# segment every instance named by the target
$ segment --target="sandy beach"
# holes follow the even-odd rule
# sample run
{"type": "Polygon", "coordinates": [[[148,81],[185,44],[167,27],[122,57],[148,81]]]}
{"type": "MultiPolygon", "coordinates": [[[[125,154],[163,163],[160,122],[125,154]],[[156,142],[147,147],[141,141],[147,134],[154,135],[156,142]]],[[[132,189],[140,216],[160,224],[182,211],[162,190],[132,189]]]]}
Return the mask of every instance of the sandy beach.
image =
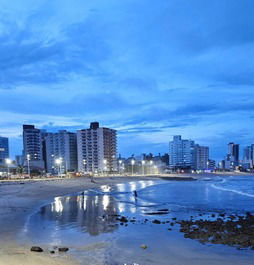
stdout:
{"type": "MultiPolygon", "coordinates": [[[[190,178],[200,179],[201,178],[212,178],[219,175],[226,177],[233,174],[210,174],[190,175],[186,174],[182,175],[177,174],[168,176],[164,178],[156,177],[110,177],[96,178],[93,184],[89,178],[62,179],[11,181],[0,182],[0,232],[1,236],[0,241],[0,265],[42,265],[51,264],[55,265],[66,264],[72,265],[80,264],[78,260],[69,252],[55,255],[50,254],[50,248],[46,245],[40,245],[45,251],[41,253],[35,253],[30,251],[31,243],[27,242],[20,242],[17,238],[17,233],[23,229],[28,216],[34,213],[43,205],[51,203],[55,197],[72,194],[93,188],[97,188],[103,185],[108,185],[112,186],[117,184],[143,180],[159,180],[163,179],[167,180],[174,179],[184,180],[190,178]]],[[[108,246],[104,241],[94,244],[88,244],[81,246],[79,250],[82,255],[82,264],[87,264],[100,265],[104,264],[104,254],[107,250],[108,246]]]]}
{"type": "MultiPolygon", "coordinates": [[[[112,185],[137,179],[136,177],[127,178],[115,177],[113,178],[97,178],[95,183],[91,183],[90,179],[86,178],[56,180],[36,181],[27,181],[5,182],[0,182],[0,232],[1,236],[0,241],[0,265],[23,265],[35,264],[40,265],[53,264],[79,264],[70,255],[66,254],[52,257],[48,251],[41,253],[34,253],[30,251],[31,245],[25,245],[16,241],[17,231],[23,228],[26,218],[42,205],[52,202],[54,197],[67,195],[73,193],[79,192],[89,188],[94,188],[103,185],[108,184],[112,185]]],[[[87,264],[90,264],[92,252],[104,247],[100,245],[98,246],[85,246],[87,254],[87,264]]],[[[96,264],[96,260],[92,259],[93,264],[96,264]]]]}

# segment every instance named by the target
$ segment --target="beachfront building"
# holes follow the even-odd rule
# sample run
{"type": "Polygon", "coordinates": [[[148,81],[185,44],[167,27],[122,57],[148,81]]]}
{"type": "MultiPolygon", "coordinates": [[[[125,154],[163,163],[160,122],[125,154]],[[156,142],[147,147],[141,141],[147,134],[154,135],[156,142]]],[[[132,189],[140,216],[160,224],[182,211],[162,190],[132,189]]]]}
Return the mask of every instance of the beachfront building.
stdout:
{"type": "Polygon", "coordinates": [[[77,171],[77,138],[76,133],[69,132],[65,130],[61,130],[56,133],[46,133],[44,140],[46,167],[47,173],[54,173],[73,172],[77,171]]]}
{"type": "Polygon", "coordinates": [[[209,152],[209,148],[205,146],[201,146],[197,144],[192,140],[186,140],[184,139],[179,135],[173,137],[173,142],[172,140],[169,144],[169,167],[174,170],[180,170],[178,169],[188,170],[192,169],[193,170],[207,170],[208,168],[209,152]]]}
{"type": "Polygon", "coordinates": [[[228,170],[235,170],[238,165],[239,167],[239,144],[235,144],[232,142],[228,144],[228,152],[225,158],[225,169],[228,170]]]}
{"type": "Polygon", "coordinates": [[[195,149],[195,145],[194,141],[190,140],[185,140],[179,135],[173,137],[173,141],[170,141],[169,146],[169,164],[170,168],[175,169],[193,169],[195,164],[194,155],[195,149]]]}
{"type": "Polygon", "coordinates": [[[207,170],[209,167],[209,147],[203,146],[201,146],[197,144],[196,143],[194,151],[195,169],[198,170],[207,170]]]}
{"type": "Polygon", "coordinates": [[[9,159],[9,142],[8,138],[4,137],[1,137],[0,135],[0,166],[5,166],[5,162],[8,157],[9,159]]]}
{"type": "Polygon", "coordinates": [[[117,134],[116,130],[102,127],[100,127],[98,122],[94,122],[90,124],[90,129],[77,130],[77,140],[78,162],[78,170],[81,172],[91,173],[89,172],[97,173],[117,172],[117,134]]]}
{"type": "Polygon", "coordinates": [[[42,143],[44,131],[41,130],[34,127],[36,126],[32,125],[23,125],[23,144],[24,164],[27,168],[29,170],[43,171],[45,169],[45,165],[43,157],[43,147],[42,143]]]}
{"type": "Polygon", "coordinates": [[[243,163],[242,163],[244,168],[246,169],[250,169],[253,168],[254,164],[254,144],[253,144],[249,146],[246,146],[243,151],[243,163]]]}

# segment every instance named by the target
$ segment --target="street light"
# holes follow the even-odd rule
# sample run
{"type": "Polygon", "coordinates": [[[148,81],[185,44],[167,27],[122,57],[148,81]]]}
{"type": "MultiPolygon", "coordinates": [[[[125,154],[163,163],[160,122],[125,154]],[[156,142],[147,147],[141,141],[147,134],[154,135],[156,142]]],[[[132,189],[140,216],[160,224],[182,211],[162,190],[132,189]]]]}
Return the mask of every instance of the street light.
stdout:
{"type": "Polygon", "coordinates": [[[55,163],[58,167],[58,176],[60,176],[61,170],[62,158],[59,158],[55,160],[55,163]]]}
{"type": "Polygon", "coordinates": [[[107,159],[104,159],[103,161],[104,165],[104,169],[106,175],[107,173],[107,159]]]}
{"type": "Polygon", "coordinates": [[[142,162],[142,172],[144,176],[145,174],[145,160],[142,160],[141,164],[142,162]]]}
{"type": "Polygon", "coordinates": [[[119,176],[121,172],[121,166],[123,161],[121,160],[119,160],[118,162],[119,164],[118,166],[119,176]]]}
{"type": "Polygon", "coordinates": [[[132,176],[133,174],[133,168],[135,164],[135,160],[133,160],[135,159],[131,160],[132,170],[132,176]]]}
{"type": "Polygon", "coordinates": [[[30,162],[31,158],[30,154],[27,154],[26,158],[27,158],[28,174],[30,179],[30,162]]]}
{"type": "Polygon", "coordinates": [[[150,165],[150,174],[152,174],[152,170],[151,170],[153,163],[153,161],[151,159],[149,163],[150,165]]]}
{"type": "Polygon", "coordinates": [[[85,174],[86,170],[86,163],[87,165],[86,160],[87,159],[83,159],[83,170],[85,174]]]}
{"type": "Polygon", "coordinates": [[[9,167],[12,161],[10,160],[12,159],[7,158],[6,160],[5,158],[5,162],[7,165],[7,175],[9,178],[10,172],[10,171],[9,167]]]}

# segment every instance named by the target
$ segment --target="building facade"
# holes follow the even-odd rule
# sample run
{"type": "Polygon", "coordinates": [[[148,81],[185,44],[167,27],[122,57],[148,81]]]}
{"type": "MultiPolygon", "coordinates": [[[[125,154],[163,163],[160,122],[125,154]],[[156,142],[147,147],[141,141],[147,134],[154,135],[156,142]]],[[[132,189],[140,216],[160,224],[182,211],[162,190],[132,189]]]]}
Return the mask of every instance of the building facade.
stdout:
{"type": "Polygon", "coordinates": [[[9,159],[9,142],[8,138],[4,137],[0,137],[0,166],[4,166],[5,165],[5,161],[8,157],[9,159]]]}
{"type": "Polygon", "coordinates": [[[201,146],[197,144],[196,146],[195,144],[195,151],[194,156],[195,154],[195,169],[198,170],[207,170],[209,167],[209,147],[203,146],[201,146]]]}
{"type": "Polygon", "coordinates": [[[197,144],[192,140],[185,140],[179,135],[173,137],[173,142],[172,140],[169,144],[169,167],[172,169],[187,169],[200,170],[204,170],[208,169],[209,152],[209,148],[205,146],[201,146],[197,144]]]}
{"type": "Polygon", "coordinates": [[[169,167],[177,169],[175,168],[187,169],[194,168],[195,163],[194,156],[195,149],[195,145],[194,141],[190,140],[183,140],[180,135],[178,135],[173,137],[173,142],[172,140],[169,144],[169,167]]]}
{"type": "Polygon", "coordinates": [[[66,130],[62,130],[56,133],[46,133],[44,140],[46,167],[47,173],[57,173],[60,167],[60,172],[72,172],[77,171],[77,137],[76,133],[68,132],[66,130]],[[56,165],[56,160],[60,158],[60,165],[56,165]]]}
{"type": "Polygon", "coordinates": [[[81,172],[91,172],[95,173],[110,172],[117,172],[117,134],[116,130],[100,127],[98,122],[94,122],[90,124],[90,129],[77,130],[77,140],[78,162],[78,170],[81,172]]]}
{"type": "Polygon", "coordinates": [[[39,129],[35,128],[35,126],[33,125],[23,125],[23,143],[24,165],[28,167],[29,166],[31,170],[35,170],[42,171],[45,169],[45,165],[43,157],[43,147],[42,143],[43,137],[43,133],[44,132],[39,129]]]}

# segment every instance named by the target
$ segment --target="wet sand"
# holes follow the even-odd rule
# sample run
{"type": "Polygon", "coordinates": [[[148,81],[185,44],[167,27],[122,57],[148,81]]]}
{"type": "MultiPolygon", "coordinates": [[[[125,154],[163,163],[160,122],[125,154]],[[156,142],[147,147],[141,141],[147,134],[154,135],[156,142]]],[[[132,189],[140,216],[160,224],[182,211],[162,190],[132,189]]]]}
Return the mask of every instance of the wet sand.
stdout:
{"type": "MultiPolygon", "coordinates": [[[[94,188],[106,184],[112,185],[118,183],[122,183],[137,179],[132,177],[130,178],[115,177],[113,178],[101,178],[95,179],[96,183],[91,183],[90,179],[86,178],[39,181],[27,181],[5,182],[0,183],[0,258],[0,265],[23,265],[35,264],[39,265],[50,264],[77,264],[75,260],[68,254],[54,255],[50,255],[49,251],[45,251],[42,253],[34,253],[30,251],[31,245],[23,244],[17,241],[17,232],[23,229],[26,218],[42,205],[51,202],[56,196],[62,196],[82,191],[89,188],[94,188]]],[[[104,248],[101,244],[100,246],[86,246],[87,250],[87,264],[96,264],[96,260],[91,253],[104,248]]]]}

